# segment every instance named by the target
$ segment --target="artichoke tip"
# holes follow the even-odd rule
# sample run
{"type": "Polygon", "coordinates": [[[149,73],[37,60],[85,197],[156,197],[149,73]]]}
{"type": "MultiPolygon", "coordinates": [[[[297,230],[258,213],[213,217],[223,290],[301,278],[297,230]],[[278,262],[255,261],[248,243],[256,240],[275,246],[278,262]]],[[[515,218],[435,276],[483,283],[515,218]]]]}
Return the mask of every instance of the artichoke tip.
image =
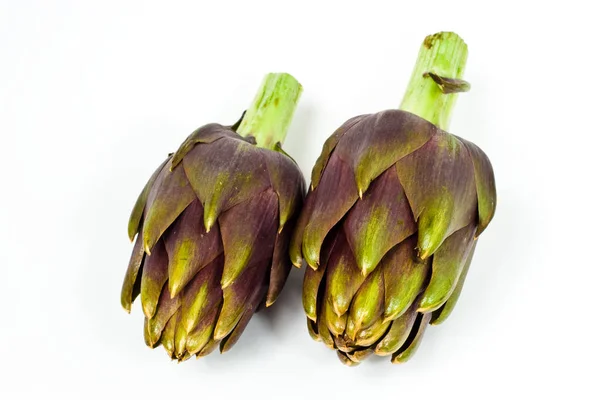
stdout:
{"type": "Polygon", "coordinates": [[[175,280],[169,279],[168,286],[170,297],[172,299],[176,297],[179,293],[182,288],[180,284],[179,280],[175,280]]]}

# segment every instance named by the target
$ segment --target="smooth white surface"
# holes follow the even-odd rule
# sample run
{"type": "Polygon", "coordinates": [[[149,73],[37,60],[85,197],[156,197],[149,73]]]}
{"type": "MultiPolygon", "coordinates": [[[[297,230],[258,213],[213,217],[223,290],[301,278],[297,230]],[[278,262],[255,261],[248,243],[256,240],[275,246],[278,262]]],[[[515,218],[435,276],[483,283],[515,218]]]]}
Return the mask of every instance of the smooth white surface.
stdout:
{"type": "Polygon", "coordinates": [[[599,156],[598,33],[594,2],[374,1],[357,2],[213,1],[170,2],[128,1],[18,1],[0,1],[0,132],[1,136],[0,259],[0,398],[106,398],[381,399],[598,398],[597,382],[600,333],[597,312],[600,283],[598,193],[599,156]],[[406,365],[392,366],[387,358],[369,360],[357,368],[344,367],[333,352],[308,337],[300,299],[301,271],[295,270],[276,306],[256,316],[232,352],[179,364],[169,362],[162,349],[148,350],[142,340],[142,315],[138,299],[130,316],[119,305],[120,287],[131,247],[126,235],[127,218],[140,189],[157,164],[195,128],[209,122],[233,123],[252,98],[264,72],[288,71],[304,84],[305,91],[284,148],[299,162],[307,178],[324,140],[340,123],[357,114],[398,106],[423,37],[440,30],[456,30],[469,44],[470,56],[465,77],[473,89],[458,100],[451,131],[482,146],[492,160],[496,173],[499,204],[495,219],[481,238],[462,296],[451,318],[444,325],[430,328],[416,356],[406,365]]]}

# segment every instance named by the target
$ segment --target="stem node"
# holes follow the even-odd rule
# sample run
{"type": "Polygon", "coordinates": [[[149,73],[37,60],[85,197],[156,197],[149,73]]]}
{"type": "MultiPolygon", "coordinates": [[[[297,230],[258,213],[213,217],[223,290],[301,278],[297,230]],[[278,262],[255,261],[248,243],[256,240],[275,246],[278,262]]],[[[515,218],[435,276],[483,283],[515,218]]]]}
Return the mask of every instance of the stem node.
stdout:
{"type": "Polygon", "coordinates": [[[422,45],[409,83],[400,107],[401,110],[407,111],[426,119],[442,129],[447,130],[449,126],[451,114],[457,97],[457,93],[469,91],[470,87],[469,83],[461,79],[462,78],[468,55],[468,48],[464,41],[456,34],[452,32],[441,32],[426,37],[422,45]]]}

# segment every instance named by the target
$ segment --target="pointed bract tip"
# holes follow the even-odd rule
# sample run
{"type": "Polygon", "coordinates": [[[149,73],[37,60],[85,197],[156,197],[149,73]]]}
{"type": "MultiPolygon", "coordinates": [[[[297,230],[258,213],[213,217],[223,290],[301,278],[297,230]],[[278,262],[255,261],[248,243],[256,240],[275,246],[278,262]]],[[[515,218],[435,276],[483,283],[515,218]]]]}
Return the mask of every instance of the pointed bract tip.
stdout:
{"type": "Polygon", "coordinates": [[[219,341],[225,338],[229,333],[230,332],[225,332],[219,324],[216,325],[213,335],[213,339],[216,341],[219,341]]]}
{"type": "Polygon", "coordinates": [[[418,248],[417,249],[417,254],[418,258],[422,261],[424,261],[430,256],[429,251],[424,251],[418,248]]]}
{"type": "Polygon", "coordinates": [[[319,265],[319,263],[318,262],[314,263],[312,263],[307,260],[307,265],[311,268],[316,271],[318,269],[319,265]]]}
{"type": "Polygon", "coordinates": [[[207,208],[205,208],[204,221],[204,225],[207,233],[209,233],[214,224],[216,219],[214,215],[210,215],[213,214],[209,212],[207,208]]]}
{"type": "Polygon", "coordinates": [[[424,314],[427,314],[432,312],[436,310],[442,306],[444,302],[437,301],[432,303],[429,299],[423,298],[418,307],[417,312],[424,314]]]}
{"type": "Polygon", "coordinates": [[[346,312],[343,310],[339,309],[337,302],[332,302],[332,307],[335,314],[339,317],[340,317],[346,312]]]}
{"type": "Polygon", "coordinates": [[[346,334],[350,340],[350,341],[354,342],[356,341],[356,337],[358,330],[359,329],[353,329],[349,334],[347,330],[346,333],[346,334]]]}
{"type": "Polygon", "coordinates": [[[383,351],[378,347],[377,346],[374,350],[374,354],[378,356],[385,356],[389,355],[394,353],[392,353],[383,351]]]}
{"type": "Polygon", "coordinates": [[[363,254],[356,257],[357,265],[360,270],[363,277],[365,277],[375,270],[377,266],[376,260],[374,260],[372,255],[363,253],[363,254]]]}
{"type": "Polygon", "coordinates": [[[319,264],[319,256],[318,252],[310,252],[313,254],[307,254],[305,251],[304,256],[304,258],[309,266],[315,270],[318,268],[319,264]]]}
{"type": "Polygon", "coordinates": [[[151,319],[154,315],[156,311],[156,307],[152,307],[147,301],[146,304],[142,304],[142,307],[144,315],[149,319],[151,319]]]}
{"type": "Polygon", "coordinates": [[[143,245],[145,253],[149,256],[151,255],[151,250],[150,243],[145,240],[145,238],[144,237],[143,245]]]}
{"type": "Polygon", "coordinates": [[[214,218],[212,218],[209,216],[204,219],[204,224],[206,232],[207,233],[209,233],[214,224],[214,218]]]}
{"type": "Polygon", "coordinates": [[[361,314],[359,319],[355,321],[354,322],[354,327],[352,340],[355,341],[357,336],[359,332],[363,329],[362,322],[364,322],[364,316],[361,314]]]}
{"type": "Polygon", "coordinates": [[[279,296],[267,295],[267,300],[265,300],[265,306],[270,307],[277,301],[277,297],[279,296]]]}
{"type": "Polygon", "coordinates": [[[234,281],[234,279],[230,278],[226,278],[228,279],[222,279],[221,282],[221,287],[223,290],[230,286],[234,281]]]}
{"type": "Polygon", "coordinates": [[[388,315],[384,313],[383,320],[382,324],[383,323],[384,324],[393,320],[394,320],[394,317],[390,315],[388,315]]]}
{"type": "Polygon", "coordinates": [[[304,240],[302,244],[302,256],[309,266],[315,270],[318,268],[320,260],[320,243],[318,246],[314,245],[308,245],[306,240],[307,235],[305,230],[304,236],[304,240]]]}
{"type": "Polygon", "coordinates": [[[303,260],[302,255],[300,254],[294,254],[297,252],[290,250],[289,258],[292,263],[295,267],[299,268],[302,266],[303,260]]]}
{"type": "Polygon", "coordinates": [[[160,336],[158,336],[158,338],[155,336],[150,339],[151,344],[151,348],[154,348],[160,340],[160,336]]]}
{"type": "Polygon", "coordinates": [[[177,296],[182,288],[179,281],[168,280],[168,287],[171,300],[172,299],[177,296]]]}

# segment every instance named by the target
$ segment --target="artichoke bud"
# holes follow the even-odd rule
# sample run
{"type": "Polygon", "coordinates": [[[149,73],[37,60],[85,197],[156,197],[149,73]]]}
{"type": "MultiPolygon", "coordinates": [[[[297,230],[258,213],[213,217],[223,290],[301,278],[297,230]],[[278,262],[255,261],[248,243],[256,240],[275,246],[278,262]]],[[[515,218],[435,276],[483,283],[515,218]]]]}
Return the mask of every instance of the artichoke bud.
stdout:
{"type": "Polygon", "coordinates": [[[171,154],[154,173],[140,194],[130,217],[128,232],[131,239],[137,238],[123,285],[121,302],[127,311],[139,292],[146,319],[144,337],[151,348],[161,343],[170,356],[181,361],[194,355],[204,356],[219,346],[226,352],[236,343],[254,313],[261,304],[272,305],[283,288],[291,267],[289,245],[294,222],[299,215],[305,192],[304,179],[297,163],[280,148],[303,87],[289,74],[269,74],[264,80],[254,101],[239,122],[229,127],[215,123],[202,126],[190,134],[175,153],[171,154]]]}
{"type": "Polygon", "coordinates": [[[427,37],[423,45],[401,107],[351,118],[339,127],[326,142],[312,172],[311,187],[291,240],[290,255],[297,265],[304,259],[308,263],[303,290],[303,304],[312,329],[328,346],[337,348],[339,360],[348,365],[355,365],[372,353],[391,356],[394,363],[404,362],[414,354],[429,323],[437,324],[446,319],[456,303],[472,258],[476,239],[488,225],[495,213],[496,193],[493,169],[486,154],[476,145],[448,132],[449,118],[458,93],[466,91],[471,87],[462,78],[467,56],[467,46],[456,34],[444,32],[427,37]]]}

